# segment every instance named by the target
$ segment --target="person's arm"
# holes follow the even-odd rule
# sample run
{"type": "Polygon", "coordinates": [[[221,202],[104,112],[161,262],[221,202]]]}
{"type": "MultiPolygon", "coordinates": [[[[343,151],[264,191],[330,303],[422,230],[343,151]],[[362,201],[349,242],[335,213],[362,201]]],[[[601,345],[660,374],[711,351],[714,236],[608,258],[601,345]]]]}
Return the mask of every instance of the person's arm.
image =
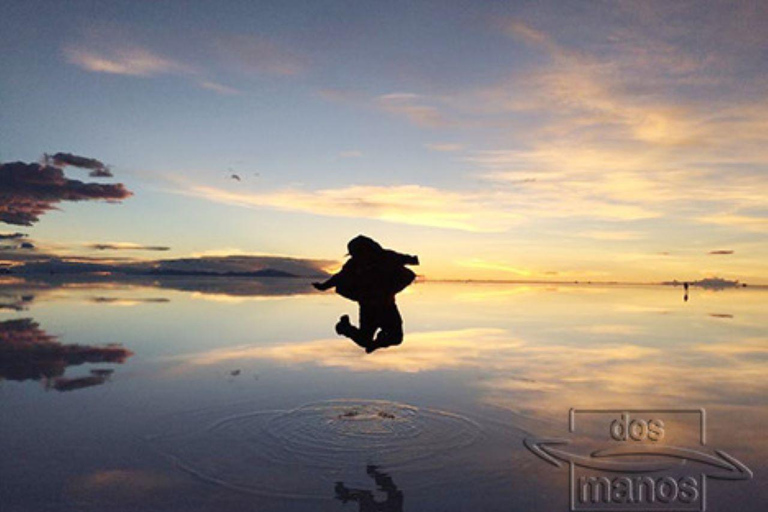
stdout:
{"type": "Polygon", "coordinates": [[[323,282],[313,282],[312,285],[317,289],[321,291],[327,290],[336,286],[338,281],[338,274],[333,274],[330,278],[323,282]]]}
{"type": "Polygon", "coordinates": [[[418,256],[414,255],[410,255],[398,253],[399,252],[389,250],[388,252],[393,256],[397,263],[404,265],[419,265],[419,260],[418,256]]]}

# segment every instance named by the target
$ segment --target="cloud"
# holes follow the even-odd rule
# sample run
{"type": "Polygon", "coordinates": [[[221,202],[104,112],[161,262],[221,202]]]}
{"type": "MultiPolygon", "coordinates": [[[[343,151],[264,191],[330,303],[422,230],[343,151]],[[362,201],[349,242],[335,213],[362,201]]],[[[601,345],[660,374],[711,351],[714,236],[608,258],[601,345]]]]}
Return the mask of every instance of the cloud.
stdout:
{"type": "Polygon", "coordinates": [[[207,80],[198,82],[200,87],[216,92],[223,95],[237,95],[241,94],[241,91],[235,88],[215,82],[207,80]]]}
{"type": "MultiPolygon", "coordinates": [[[[0,288],[0,310],[25,311],[29,305],[33,303],[35,299],[35,295],[27,291],[10,290],[10,292],[6,292],[0,288]]],[[[20,283],[13,283],[18,285],[20,283]]]]}
{"type": "MultiPolygon", "coordinates": [[[[559,30],[545,19],[537,19],[535,27],[519,19],[497,21],[502,31],[528,46],[531,62],[496,83],[442,96],[429,103],[450,107],[452,124],[488,130],[488,140],[500,140],[513,133],[514,146],[471,153],[466,160],[476,165],[476,172],[496,187],[504,187],[510,201],[528,206],[529,217],[563,217],[591,210],[604,219],[627,220],[662,218],[727,226],[746,231],[765,232],[767,228],[762,209],[768,188],[768,175],[760,171],[768,162],[768,112],[762,101],[766,87],[746,93],[743,88],[758,83],[751,79],[739,82],[712,64],[722,62],[714,48],[711,55],[679,44],[679,35],[650,22],[644,28],[648,33],[637,33],[636,25],[599,27],[611,44],[593,43],[594,37],[579,37],[579,46],[562,44],[558,39],[569,40],[569,29],[559,30]],[[713,98],[714,81],[722,94],[713,98]],[[727,84],[719,84],[720,79],[732,80],[727,84]]],[[[399,94],[388,101],[421,104],[425,97],[399,94]]]]}
{"type": "Polygon", "coordinates": [[[71,478],[66,489],[67,494],[75,496],[78,501],[98,501],[98,497],[109,496],[110,501],[118,501],[122,503],[137,503],[136,499],[149,500],[148,496],[171,490],[183,488],[184,480],[180,477],[175,475],[171,476],[166,472],[139,469],[101,468],[93,472],[83,473],[71,478]]]}
{"type": "Polygon", "coordinates": [[[128,250],[151,251],[166,251],[170,250],[170,247],[164,246],[145,245],[127,242],[111,242],[109,243],[95,243],[85,244],[86,247],[97,250],[128,250]]]}
{"type": "Polygon", "coordinates": [[[39,324],[28,318],[0,321],[0,378],[17,381],[50,379],[62,376],[67,367],[87,363],[122,363],[131,356],[132,352],[116,345],[100,346],[78,345],[65,345],[58,342],[56,337],[48,334],[39,328],[39,324]]]}
{"type": "Polygon", "coordinates": [[[64,53],[69,62],[91,72],[146,77],[162,74],[182,74],[191,72],[191,68],[181,63],[161,56],[141,47],[128,47],[122,48],[93,50],[81,47],[72,46],[65,48],[64,53]]]}
{"type": "MultiPolygon", "coordinates": [[[[102,73],[145,78],[167,75],[174,75],[181,76],[191,81],[201,88],[215,92],[222,95],[237,95],[242,92],[237,89],[203,77],[204,72],[196,67],[182,62],[165,57],[141,46],[129,44],[118,45],[112,42],[93,43],[89,45],[98,49],[81,46],[69,46],[64,49],[64,54],[68,62],[90,72],[102,73]]],[[[106,175],[92,173],[92,177],[101,177],[106,175]]]]}
{"type": "Polygon", "coordinates": [[[360,358],[360,348],[351,343],[342,343],[334,339],[325,339],[296,343],[288,343],[269,347],[252,345],[218,349],[203,353],[178,358],[185,363],[194,366],[204,366],[234,361],[241,362],[254,359],[270,360],[281,364],[310,364],[318,366],[343,368],[353,371],[389,371],[413,373],[458,367],[478,367],[478,360],[484,356],[486,348],[496,351],[512,350],[521,345],[517,340],[506,338],[503,330],[478,328],[447,331],[420,332],[407,334],[408,350],[380,350],[375,357],[360,358]]]}
{"type": "Polygon", "coordinates": [[[109,375],[107,374],[96,373],[88,376],[71,378],[69,377],[59,377],[54,379],[51,387],[57,391],[64,392],[72,391],[104,384],[109,380],[109,375]]]}
{"type": "Polygon", "coordinates": [[[584,231],[575,234],[578,236],[597,240],[616,241],[623,241],[638,240],[644,238],[643,234],[635,231],[613,231],[594,230],[590,231],[584,231]]]}
{"type": "Polygon", "coordinates": [[[45,161],[52,161],[53,165],[60,167],[72,166],[92,170],[97,170],[106,169],[107,167],[104,163],[96,159],[76,155],[69,153],[64,153],[60,152],[53,155],[45,155],[45,161]]]}
{"type": "Polygon", "coordinates": [[[0,240],[16,240],[27,237],[28,235],[23,233],[17,232],[15,233],[0,233],[0,240]]]}
{"type": "Polygon", "coordinates": [[[361,151],[357,150],[349,150],[347,151],[342,151],[339,153],[339,157],[344,158],[360,158],[364,155],[361,151]]]}
{"type": "MultiPolygon", "coordinates": [[[[460,368],[480,368],[491,374],[502,372],[511,367],[519,368],[529,361],[544,363],[545,359],[560,358],[567,359],[575,357],[595,365],[636,361],[659,353],[658,349],[628,344],[613,344],[586,347],[540,346],[511,336],[507,330],[495,328],[469,328],[456,330],[407,333],[404,343],[408,345],[407,349],[391,349],[377,352],[375,357],[360,357],[360,348],[349,342],[343,343],[336,339],[322,339],[305,342],[289,343],[269,347],[253,345],[216,349],[207,352],[177,358],[182,362],[194,366],[205,366],[235,361],[242,362],[248,360],[268,360],[283,364],[309,364],[317,366],[344,368],[351,371],[383,371],[413,373],[460,368]]],[[[521,380],[530,384],[541,381],[541,375],[521,380]]],[[[530,377],[531,371],[519,372],[530,377]]]]}
{"type": "Polygon", "coordinates": [[[240,72],[279,76],[294,76],[302,73],[307,69],[307,64],[304,59],[293,53],[288,51],[265,39],[252,36],[235,36],[224,38],[220,38],[214,41],[214,45],[221,59],[240,72]]]}
{"type": "Polygon", "coordinates": [[[360,91],[352,89],[325,88],[317,91],[317,95],[324,100],[329,101],[357,105],[362,105],[368,101],[368,97],[360,91]]]}
{"type": "Polygon", "coordinates": [[[451,143],[432,143],[428,144],[425,144],[425,147],[430,150],[440,152],[454,152],[462,150],[465,147],[461,144],[451,143]]]}
{"type": "Polygon", "coordinates": [[[476,232],[502,232],[521,221],[524,217],[494,200],[493,194],[451,191],[418,185],[380,186],[352,186],[336,189],[325,189],[314,191],[288,190],[260,193],[236,192],[207,186],[190,184],[176,192],[221,203],[253,208],[264,208],[340,217],[365,218],[419,226],[425,226],[476,232]]]}
{"type": "Polygon", "coordinates": [[[489,261],[482,259],[475,258],[473,259],[456,261],[458,265],[474,269],[493,270],[507,273],[511,273],[520,276],[527,277],[533,274],[530,270],[513,266],[506,263],[489,261]]]}
{"type": "Polygon", "coordinates": [[[427,103],[427,98],[411,93],[392,93],[379,96],[376,98],[376,102],[381,109],[387,112],[405,117],[412,123],[423,127],[434,128],[445,127],[451,124],[438,107],[427,103]]]}
{"type": "Polygon", "coordinates": [[[13,162],[0,165],[0,221],[11,224],[29,226],[38,221],[41,216],[63,201],[109,200],[116,201],[130,197],[132,193],[125,188],[123,184],[107,184],[87,183],[66,178],[61,168],[33,163],[13,162]]]}
{"type": "Polygon", "coordinates": [[[729,255],[734,254],[734,250],[713,250],[708,252],[709,255],[729,255]]]}
{"type": "Polygon", "coordinates": [[[108,166],[96,159],[84,157],[68,153],[57,153],[51,156],[46,154],[44,158],[46,164],[52,164],[57,167],[63,168],[67,166],[72,166],[91,170],[89,177],[114,177],[108,166]]]}
{"type": "MultiPolygon", "coordinates": [[[[503,232],[531,218],[588,218],[601,220],[626,221],[649,219],[662,216],[662,211],[631,195],[632,186],[639,190],[643,185],[639,182],[623,186],[609,179],[605,185],[592,185],[587,180],[549,181],[549,176],[560,176],[560,173],[543,174],[542,180],[519,183],[513,181],[511,187],[506,175],[490,173],[485,176],[496,185],[476,191],[460,191],[413,184],[389,186],[352,185],[348,187],[310,191],[291,189],[262,192],[232,191],[204,185],[185,183],[175,192],[217,202],[244,207],[295,211],[318,215],[372,219],[403,224],[488,233],[503,232]]],[[[473,159],[485,165],[484,156],[473,159]]],[[[500,155],[495,153],[490,156],[491,161],[500,155]]]]}
{"type": "Polygon", "coordinates": [[[768,217],[757,215],[741,214],[727,213],[727,212],[701,216],[696,219],[701,222],[713,224],[754,232],[764,233],[768,232],[768,217]]]}
{"type": "Polygon", "coordinates": [[[365,109],[374,109],[404,118],[417,126],[425,128],[443,128],[455,125],[455,122],[447,117],[446,113],[448,106],[442,97],[433,97],[407,92],[396,92],[373,96],[361,91],[345,89],[321,89],[317,94],[323,99],[365,109]]]}

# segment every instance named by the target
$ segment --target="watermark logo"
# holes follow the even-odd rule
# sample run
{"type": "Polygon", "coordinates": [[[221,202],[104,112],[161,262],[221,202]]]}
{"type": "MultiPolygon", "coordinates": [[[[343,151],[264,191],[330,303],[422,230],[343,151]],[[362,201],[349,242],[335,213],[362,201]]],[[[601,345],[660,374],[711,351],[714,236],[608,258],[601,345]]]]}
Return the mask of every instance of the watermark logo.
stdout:
{"type": "Polygon", "coordinates": [[[578,512],[702,511],[707,510],[706,489],[708,479],[727,480],[750,480],[753,472],[734,457],[721,450],[710,450],[706,445],[706,415],[704,409],[571,409],[569,415],[570,439],[544,439],[526,438],[523,443],[532,452],[545,461],[559,468],[567,465],[569,471],[570,493],[570,511],[578,512]]]}

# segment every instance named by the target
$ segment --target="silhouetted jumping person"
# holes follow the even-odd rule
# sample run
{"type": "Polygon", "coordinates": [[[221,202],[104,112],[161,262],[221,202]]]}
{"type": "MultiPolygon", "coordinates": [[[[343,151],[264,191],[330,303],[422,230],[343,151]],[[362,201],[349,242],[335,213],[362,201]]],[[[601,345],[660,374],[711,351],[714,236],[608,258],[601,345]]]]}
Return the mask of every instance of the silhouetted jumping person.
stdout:
{"type": "Polygon", "coordinates": [[[335,287],[337,293],[344,297],[359,303],[359,328],[351,324],[348,315],[343,315],[336,325],[336,332],[351,339],[369,353],[379,348],[400,344],[403,339],[402,319],[396,304],[395,295],[412,283],[416,275],[404,265],[419,265],[418,256],[405,255],[386,249],[370,238],[360,235],[348,242],[348,253],[350,257],[339,272],[324,282],[312,284],[319,290],[326,290],[335,287]]]}

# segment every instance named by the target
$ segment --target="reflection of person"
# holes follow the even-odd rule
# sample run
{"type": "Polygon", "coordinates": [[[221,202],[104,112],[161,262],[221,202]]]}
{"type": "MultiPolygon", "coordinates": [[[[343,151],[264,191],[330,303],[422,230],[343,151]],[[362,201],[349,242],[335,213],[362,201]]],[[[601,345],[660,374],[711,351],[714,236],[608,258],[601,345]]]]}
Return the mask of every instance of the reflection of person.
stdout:
{"type": "Polygon", "coordinates": [[[403,338],[402,320],[394,296],[414,281],[416,275],[404,265],[419,265],[418,257],[402,254],[382,248],[377,242],[363,235],[359,235],[348,243],[348,252],[351,257],[338,273],[321,283],[312,283],[319,290],[326,290],[335,287],[337,293],[359,303],[359,328],[352,325],[347,315],[342,316],[336,326],[336,332],[349,338],[362,347],[369,353],[379,348],[400,344],[403,338]]]}
{"type": "Polygon", "coordinates": [[[337,482],[335,488],[336,498],[345,503],[352,501],[359,503],[359,512],[402,512],[404,504],[404,495],[397,487],[388,475],[379,471],[376,466],[367,466],[367,473],[375,482],[379,489],[386,494],[386,499],[382,502],[375,501],[373,492],[369,490],[354,489],[350,489],[345,486],[343,482],[337,482]]]}

